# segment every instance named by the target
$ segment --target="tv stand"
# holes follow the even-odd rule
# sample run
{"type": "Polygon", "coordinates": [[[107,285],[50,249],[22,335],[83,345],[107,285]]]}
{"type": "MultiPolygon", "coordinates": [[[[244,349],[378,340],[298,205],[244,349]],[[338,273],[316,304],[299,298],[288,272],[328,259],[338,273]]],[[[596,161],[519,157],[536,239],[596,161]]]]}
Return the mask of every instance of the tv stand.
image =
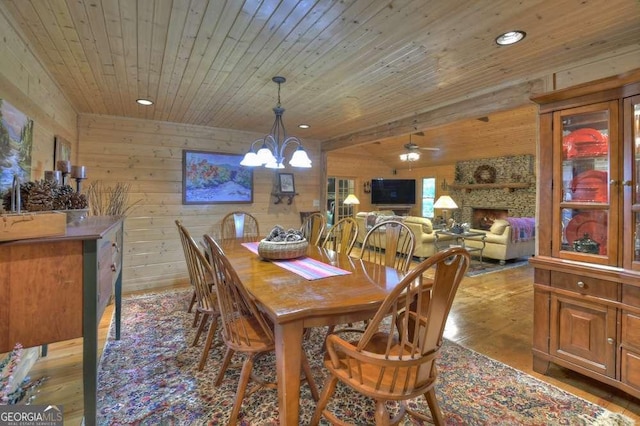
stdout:
{"type": "Polygon", "coordinates": [[[413,205],[400,205],[395,204],[391,205],[378,205],[376,206],[378,210],[391,210],[393,211],[395,215],[402,216],[407,216],[410,214],[411,210],[413,207],[413,205]]]}

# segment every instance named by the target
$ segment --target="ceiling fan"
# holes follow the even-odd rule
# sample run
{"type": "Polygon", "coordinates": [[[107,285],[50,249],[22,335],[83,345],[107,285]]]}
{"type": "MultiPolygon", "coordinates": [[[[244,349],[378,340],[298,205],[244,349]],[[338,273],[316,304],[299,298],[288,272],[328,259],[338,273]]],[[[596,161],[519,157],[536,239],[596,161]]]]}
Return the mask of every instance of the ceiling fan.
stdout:
{"type": "MultiPolygon", "coordinates": [[[[411,138],[413,134],[410,134],[410,138],[409,143],[405,144],[404,148],[411,153],[411,152],[415,152],[419,150],[433,151],[437,151],[441,149],[437,147],[422,147],[412,142],[411,138]]],[[[418,132],[414,134],[421,136],[424,136],[424,132],[418,132]]]]}

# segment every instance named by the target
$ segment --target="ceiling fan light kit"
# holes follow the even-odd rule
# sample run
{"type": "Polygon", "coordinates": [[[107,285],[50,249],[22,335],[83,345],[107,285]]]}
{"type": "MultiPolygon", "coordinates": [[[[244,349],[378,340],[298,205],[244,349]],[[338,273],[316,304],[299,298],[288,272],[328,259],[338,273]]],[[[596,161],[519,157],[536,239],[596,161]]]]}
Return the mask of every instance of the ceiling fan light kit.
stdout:
{"type": "Polygon", "coordinates": [[[420,158],[420,154],[416,152],[408,152],[410,153],[406,153],[400,154],[400,157],[401,161],[416,161],[420,158]]]}
{"type": "MultiPolygon", "coordinates": [[[[432,147],[421,147],[414,143],[413,143],[411,139],[412,135],[410,134],[409,142],[403,146],[409,152],[400,154],[400,160],[406,162],[411,162],[416,161],[420,159],[420,155],[419,150],[427,150],[436,151],[440,148],[432,147]]],[[[423,133],[420,132],[416,134],[423,133]]]]}

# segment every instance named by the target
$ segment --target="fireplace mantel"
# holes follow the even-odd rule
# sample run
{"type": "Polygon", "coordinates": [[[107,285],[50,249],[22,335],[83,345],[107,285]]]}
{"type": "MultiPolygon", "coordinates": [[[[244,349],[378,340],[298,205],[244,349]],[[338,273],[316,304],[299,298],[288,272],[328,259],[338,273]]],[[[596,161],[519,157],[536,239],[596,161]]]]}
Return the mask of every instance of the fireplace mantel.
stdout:
{"type": "Polygon", "coordinates": [[[515,189],[524,189],[528,188],[532,185],[527,182],[518,182],[514,183],[504,183],[482,184],[457,184],[455,183],[450,185],[450,188],[455,189],[460,189],[466,192],[473,190],[494,189],[503,189],[507,192],[511,192],[515,189]]]}

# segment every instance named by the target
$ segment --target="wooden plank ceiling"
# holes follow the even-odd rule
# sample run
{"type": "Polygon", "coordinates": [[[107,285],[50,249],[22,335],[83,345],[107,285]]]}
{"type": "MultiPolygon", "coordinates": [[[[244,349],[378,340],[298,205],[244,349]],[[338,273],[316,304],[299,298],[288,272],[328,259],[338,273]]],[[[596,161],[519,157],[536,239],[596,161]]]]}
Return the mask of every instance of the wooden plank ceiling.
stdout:
{"type": "MultiPolygon", "coordinates": [[[[595,56],[640,45],[640,3],[636,0],[531,0],[516,2],[509,0],[239,0],[0,0],[0,4],[80,113],[94,113],[265,132],[271,128],[278,87],[270,79],[277,74],[288,78],[280,92],[288,133],[324,141],[323,149],[336,149],[364,143],[372,153],[396,157],[411,133],[425,131],[425,137],[415,137],[416,144],[434,146],[455,140],[441,126],[459,118],[471,118],[470,127],[483,125],[476,118],[527,104],[529,93],[542,90],[539,80],[566,66],[595,56]],[[515,28],[527,31],[527,38],[517,46],[499,47],[493,41],[498,34],[515,28]],[[150,98],[156,103],[148,108],[135,104],[136,98],[150,98]],[[396,141],[392,147],[371,143],[390,137],[396,141]],[[312,125],[307,131],[295,128],[300,122],[312,125]],[[458,102],[467,101],[466,111],[459,111],[458,102]]],[[[512,128],[521,118],[509,113],[494,120],[513,119],[512,128]]],[[[516,110],[530,117],[529,107],[516,110]]],[[[445,150],[452,153],[465,147],[445,150]]]]}

